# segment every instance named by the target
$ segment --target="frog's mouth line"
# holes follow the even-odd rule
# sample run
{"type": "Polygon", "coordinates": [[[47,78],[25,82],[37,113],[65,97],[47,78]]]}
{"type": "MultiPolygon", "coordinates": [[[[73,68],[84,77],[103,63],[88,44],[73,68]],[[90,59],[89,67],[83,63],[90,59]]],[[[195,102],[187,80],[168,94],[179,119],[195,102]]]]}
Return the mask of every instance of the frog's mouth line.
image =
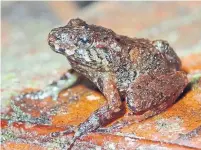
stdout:
{"type": "Polygon", "coordinates": [[[49,45],[54,52],[62,54],[66,56],[70,56],[73,55],[78,48],[75,46],[71,49],[65,48],[65,46],[61,46],[60,44],[56,44],[52,42],[49,42],[49,45]]]}
{"type": "Polygon", "coordinates": [[[70,50],[71,49],[66,49],[65,47],[64,51],[65,49],[65,55],[70,56],[76,53],[74,52],[79,48],[75,47],[74,48],[70,50]]]}

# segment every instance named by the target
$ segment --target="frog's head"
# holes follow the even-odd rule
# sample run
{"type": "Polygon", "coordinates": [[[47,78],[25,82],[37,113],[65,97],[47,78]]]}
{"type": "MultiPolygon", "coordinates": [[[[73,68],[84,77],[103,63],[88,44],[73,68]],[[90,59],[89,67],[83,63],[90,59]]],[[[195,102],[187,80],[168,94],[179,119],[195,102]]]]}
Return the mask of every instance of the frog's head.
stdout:
{"type": "Polygon", "coordinates": [[[113,39],[111,38],[114,34],[115,33],[113,31],[102,27],[93,25],[89,25],[84,21],[80,19],[71,19],[66,26],[55,28],[49,33],[48,42],[51,48],[56,52],[64,55],[69,59],[74,61],[78,61],[79,63],[86,64],[90,64],[95,61],[98,62],[96,50],[102,51],[99,49],[106,49],[107,43],[109,40],[107,39],[113,39]]]}
{"type": "Polygon", "coordinates": [[[48,42],[50,46],[55,52],[60,53],[66,56],[70,56],[75,54],[77,50],[84,50],[91,46],[93,43],[93,41],[91,39],[91,34],[89,30],[90,30],[86,22],[80,19],[71,19],[66,26],[55,28],[50,31],[48,38],[48,42]]]}

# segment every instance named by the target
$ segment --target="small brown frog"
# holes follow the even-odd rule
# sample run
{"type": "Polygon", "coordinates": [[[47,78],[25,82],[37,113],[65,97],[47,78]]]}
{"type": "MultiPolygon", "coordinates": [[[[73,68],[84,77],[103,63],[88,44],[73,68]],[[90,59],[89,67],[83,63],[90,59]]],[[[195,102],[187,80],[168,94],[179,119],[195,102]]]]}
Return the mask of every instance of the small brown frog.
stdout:
{"type": "Polygon", "coordinates": [[[188,82],[186,74],[180,70],[181,62],[171,46],[166,41],[160,40],[151,41],[147,39],[137,38],[131,38],[117,34],[111,30],[100,26],[93,25],[89,25],[84,21],[80,19],[71,19],[66,26],[53,29],[49,34],[48,41],[51,48],[56,52],[66,56],[72,67],[72,70],[68,72],[58,81],[53,83],[42,91],[35,93],[26,94],[25,96],[34,99],[41,99],[48,96],[52,96],[56,100],[58,94],[62,89],[67,88],[75,83],[80,78],[84,76],[94,83],[104,95],[107,100],[106,104],[91,114],[91,115],[85,122],[80,124],[73,138],[72,143],[81,136],[87,133],[95,130],[104,125],[105,123],[114,118],[114,114],[118,112],[122,109],[122,100],[125,99],[126,103],[132,112],[137,115],[143,114],[149,110],[160,108],[164,109],[173,104],[180,94],[182,93],[188,82]]]}

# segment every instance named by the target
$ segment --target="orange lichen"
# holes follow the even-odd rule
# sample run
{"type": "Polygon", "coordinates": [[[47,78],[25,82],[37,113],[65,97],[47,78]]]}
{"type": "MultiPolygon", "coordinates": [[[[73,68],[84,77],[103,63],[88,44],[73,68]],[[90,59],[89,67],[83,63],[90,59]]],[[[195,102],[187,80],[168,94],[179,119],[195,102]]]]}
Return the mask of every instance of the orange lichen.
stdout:
{"type": "Polygon", "coordinates": [[[62,114],[58,114],[52,117],[52,122],[54,125],[58,125],[65,126],[66,124],[71,125],[77,125],[84,121],[85,120],[90,116],[91,112],[95,111],[96,109],[100,108],[100,107],[105,101],[105,100],[101,94],[94,91],[94,92],[89,95],[87,95],[87,94],[82,97],[80,97],[79,102],[75,103],[77,102],[69,103],[71,104],[67,105],[68,110],[62,114]],[[92,97],[92,99],[89,98],[92,97]]]}

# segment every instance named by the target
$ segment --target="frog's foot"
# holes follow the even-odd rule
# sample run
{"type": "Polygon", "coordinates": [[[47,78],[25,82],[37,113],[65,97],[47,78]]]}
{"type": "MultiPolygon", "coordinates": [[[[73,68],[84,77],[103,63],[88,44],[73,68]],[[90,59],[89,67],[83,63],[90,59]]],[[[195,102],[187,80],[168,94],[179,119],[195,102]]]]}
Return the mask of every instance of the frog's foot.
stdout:
{"type": "Polygon", "coordinates": [[[80,76],[79,74],[72,69],[70,70],[69,70],[61,76],[59,80],[53,82],[42,90],[41,90],[34,92],[27,93],[19,95],[20,96],[15,97],[15,100],[19,101],[25,98],[35,100],[40,100],[44,99],[48,97],[52,97],[53,100],[57,100],[59,94],[62,90],[66,89],[75,84],[78,80],[80,76]]]}

